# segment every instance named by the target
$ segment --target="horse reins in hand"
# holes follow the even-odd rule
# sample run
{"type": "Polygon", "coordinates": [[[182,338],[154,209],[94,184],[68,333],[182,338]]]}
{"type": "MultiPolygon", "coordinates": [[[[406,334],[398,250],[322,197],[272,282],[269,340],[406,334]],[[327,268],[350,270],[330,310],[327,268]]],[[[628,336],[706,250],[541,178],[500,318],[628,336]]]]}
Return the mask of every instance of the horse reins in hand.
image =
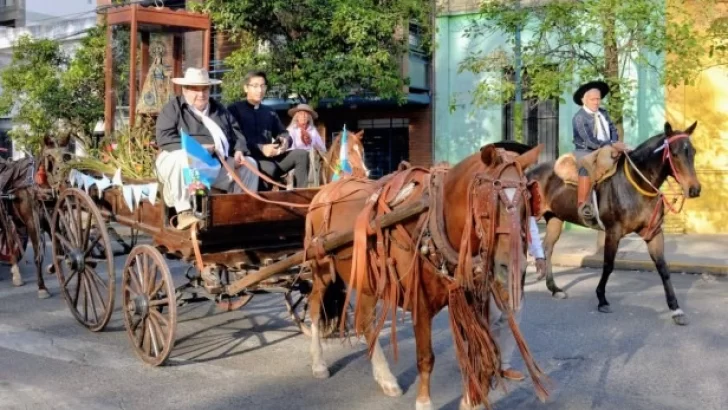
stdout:
{"type": "MultiPolygon", "coordinates": [[[[273,204],[291,207],[294,208],[308,208],[310,204],[300,204],[282,201],[275,201],[263,198],[254,191],[250,190],[244,185],[235,171],[225,160],[221,158],[219,154],[216,154],[223,166],[237,185],[246,193],[256,199],[263,202],[273,204]]],[[[247,167],[250,171],[255,167],[247,163],[247,161],[243,161],[243,165],[247,167]]],[[[256,169],[255,174],[262,175],[256,169]]]]}

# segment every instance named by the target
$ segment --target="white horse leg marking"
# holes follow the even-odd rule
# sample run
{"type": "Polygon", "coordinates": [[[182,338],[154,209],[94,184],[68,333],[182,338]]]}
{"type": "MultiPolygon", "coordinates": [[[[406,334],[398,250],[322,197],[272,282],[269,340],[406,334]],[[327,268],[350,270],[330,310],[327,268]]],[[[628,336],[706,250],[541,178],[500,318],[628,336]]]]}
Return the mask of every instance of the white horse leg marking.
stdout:
{"type": "Polygon", "coordinates": [[[433,408],[432,402],[429,400],[426,402],[422,402],[416,401],[416,410],[432,410],[433,408]]]}
{"type": "Polygon", "coordinates": [[[11,268],[12,277],[12,281],[13,285],[17,287],[25,285],[23,280],[18,266],[16,262],[11,268]]]}
{"type": "Polygon", "coordinates": [[[320,337],[319,323],[312,323],[311,330],[311,342],[310,351],[312,358],[312,370],[314,378],[328,378],[330,374],[327,365],[323,359],[323,355],[320,337]]]}
{"type": "Polygon", "coordinates": [[[390,370],[388,362],[384,354],[379,340],[376,339],[371,361],[374,379],[380,386],[386,395],[392,397],[397,397],[402,395],[403,393],[395,377],[390,370]]]}
{"type": "Polygon", "coordinates": [[[476,406],[472,405],[471,401],[467,393],[462,397],[459,407],[459,410],[477,410],[484,409],[485,406],[481,404],[477,405],[476,406]]]}

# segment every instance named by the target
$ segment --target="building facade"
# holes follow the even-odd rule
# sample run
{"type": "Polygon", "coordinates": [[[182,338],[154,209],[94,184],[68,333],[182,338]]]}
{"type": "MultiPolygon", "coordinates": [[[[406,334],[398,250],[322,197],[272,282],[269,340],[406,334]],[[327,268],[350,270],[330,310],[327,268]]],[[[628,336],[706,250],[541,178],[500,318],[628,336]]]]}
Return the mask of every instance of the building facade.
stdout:
{"type": "MultiPolygon", "coordinates": [[[[699,151],[695,161],[704,190],[701,198],[687,201],[681,214],[667,216],[666,231],[674,233],[715,233],[728,231],[728,208],[723,205],[728,198],[725,189],[728,185],[728,133],[723,125],[728,120],[724,113],[728,107],[728,84],[725,67],[711,68],[702,74],[694,87],[665,88],[660,81],[660,73],[651,68],[628,66],[625,75],[637,84],[634,93],[627,98],[628,108],[634,115],[624,121],[624,141],[631,146],[636,146],[648,138],[661,132],[665,121],[670,121],[674,128],[685,128],[697,119],[699,125],[693,139],[699,151]]],[[[443,0],[438,6],[437,29],[437,47],[434,60],[435,68],[435,118],[434,161],[458,162],[484,145],[511,137],[512,104],[484,107],[474,106],[471,92],[479,81],[500,80],[501,73],[493,73],[476,76],[468,72],[459,72],[460,65],[471,52],[488,52],[506,44],[507,38],[502,35],[474,38],[465,36],[466,31],[478,18],[479,0],[443,0]]],[[[524,138],[531,146],[543,142],[546,147],[540,160],[550,160],[573,150],[572,117],[580,107],[573,104],[570,92],[562,95],[563,104],[556,101],[541,101],[537,105],[524,100],[523,121],[524,138]]],[[[650,56],[653,66],[663,67],[672,60],[656,56],[650,56]]],[[[726,6],[723,1],[715,11],[725,17],[726,6]]],[[[524,30],[523,37],[528,39],[529,33],[524,30]]]]}

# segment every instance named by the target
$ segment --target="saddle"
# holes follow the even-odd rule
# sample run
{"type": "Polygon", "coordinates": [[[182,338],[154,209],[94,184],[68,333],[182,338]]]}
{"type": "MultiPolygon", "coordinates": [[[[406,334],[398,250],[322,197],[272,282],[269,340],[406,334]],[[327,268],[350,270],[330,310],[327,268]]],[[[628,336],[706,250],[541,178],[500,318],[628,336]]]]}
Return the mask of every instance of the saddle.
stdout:
{"type": "Polygon", "coordinates": [[[578,170],[582,165],[587,171],[593,184],[599,184],[612,176],[616,173],[618,160],[622,154],[620,151],[610,146],[605,146],[582,158],[578,165],[574,153],[568,153],[561,156],[556,160],[554,167],[555,174],[561,178],[566,184],[577,185],[578,179],[578,170]]]}

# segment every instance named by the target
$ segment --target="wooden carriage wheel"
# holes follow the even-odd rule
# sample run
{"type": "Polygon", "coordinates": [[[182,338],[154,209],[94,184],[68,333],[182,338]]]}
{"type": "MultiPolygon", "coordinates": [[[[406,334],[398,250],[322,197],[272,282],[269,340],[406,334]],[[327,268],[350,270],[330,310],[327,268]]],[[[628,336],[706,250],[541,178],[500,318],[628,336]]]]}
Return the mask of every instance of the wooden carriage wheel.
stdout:
{"type": "Polygon", "coordinates": [[[115,286],[115,274],[113,254],[104,219],[90,196],[80,189],[68,188],[63,191],[54,210],[51,226],[53,265],[65,300],[75,318],[88,329],[95,332],[103,329],[109,321],[114,308],[115,286]]]}
{"type": "Polygon", "coordinates": [[[122,276],[122,308],[126,330],[135,352],[144,362],[154,366],[159,366],[166,361],[174,345],[175,339],[177,316],[177,299],[172,277],[167,264],[160,252],[152,246],[144,244],[135,246],[127,259],[122,276]]]}

